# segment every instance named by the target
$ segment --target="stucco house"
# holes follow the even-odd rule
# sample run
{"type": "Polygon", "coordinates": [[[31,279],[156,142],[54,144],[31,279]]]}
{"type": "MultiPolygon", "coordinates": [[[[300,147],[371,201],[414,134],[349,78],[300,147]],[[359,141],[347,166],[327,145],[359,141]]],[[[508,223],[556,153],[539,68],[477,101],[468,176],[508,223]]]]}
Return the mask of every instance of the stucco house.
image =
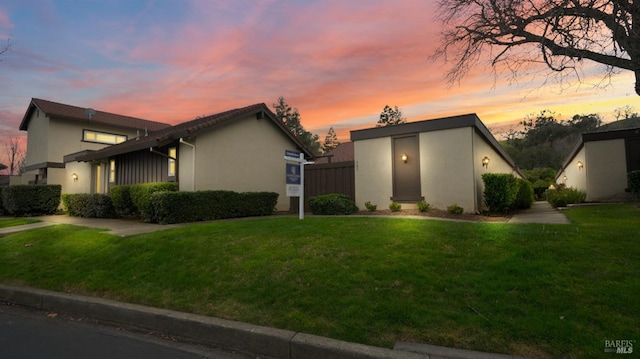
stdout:
{"type": "Polygon", "coordinates": [[[74,158],[85,153],[97,150],[122,142],[139,135],[170,127],[168,124],[115,114],[34,98],[30,102],[20,125],[19,129],[27,132],[27,145],[25,163],[25,171],[19,180],[11,183],[30,184],[60,184],[63,188],[63,193],[99,193],[107,191],[105,183],[100,181],[107,169],[103,163],[93,163],[79,162],[74,158]]]}
{"type": "Polygon", "coordinates": [[[555,182],[586,192],[586,201],[606,202],[611,201],[625,200],[631,198],[631,194],[626,191],[628,187],[627,173],[636,170],[640,170],[640,127],[635,128],[584,133],[558,173],[555,182]]]}
{"type": "Polygon", "coordinates": [[[268,191],[280,193],[276,210],[289,210],[285,179],[286,164],[283,157],[286,149],[312,155],[306,148],[264,104],[256,104],[200,118],[173,126],[161,123],[122,116],[34,99],[20,128],[28,131],[27,170],[23,183],[62,184],[64,193],[107,193],[111,185],[176,181],[181,191],[203,190],[268,191]],[[48,111],[40,110],[44,104],[48,111]],[[73,115],[60,116],[68,113],[73,111],[73,115]],[[93,114],[89,120],[86,113],[93,114]],[[98,138],[103,143],[95,143],[98,138]]]}
{"type": "Polygon", "coordinates": [[[444,209],[453,204],[463,207],[465,212],[478,213],[484,209],[483,195],[484,185],[481,176],[485,173],[510,173],[517,177],[523,177],[512,160],[475,113],[457,116],[407,123],[398,125],[350,131],[354,149],[355,173],[355,201],[360,208],[364,208],[364,203],[368,201],[383,207],[392,201],[401,202],[404,208],[415,208],[415,203],[423,200],[431,204],[432,208],[444,209]]]}

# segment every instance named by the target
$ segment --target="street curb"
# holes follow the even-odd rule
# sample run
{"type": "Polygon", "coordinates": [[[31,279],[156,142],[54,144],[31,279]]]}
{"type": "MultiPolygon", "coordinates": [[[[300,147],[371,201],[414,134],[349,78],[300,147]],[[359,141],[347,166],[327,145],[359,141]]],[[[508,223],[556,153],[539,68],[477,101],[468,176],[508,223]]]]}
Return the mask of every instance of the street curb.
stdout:
{"type": "MultiPolygon", "coordinates": [[[[32,288],[16,287],[0,284],[0,301],[45,310],[53,310],[64,313],[84,316],[97,321],[113,325],[162,333],[185,341],[244,352],[276,359],[318,359],[322,358],[339,359],[430,359],[430,354],[413,353],[352,343],[318,336],[205,316],[173,311],[103,299],[56,292],[32,288]]],[[[448,357],[438,356],[444,359],[448,357]]]]}

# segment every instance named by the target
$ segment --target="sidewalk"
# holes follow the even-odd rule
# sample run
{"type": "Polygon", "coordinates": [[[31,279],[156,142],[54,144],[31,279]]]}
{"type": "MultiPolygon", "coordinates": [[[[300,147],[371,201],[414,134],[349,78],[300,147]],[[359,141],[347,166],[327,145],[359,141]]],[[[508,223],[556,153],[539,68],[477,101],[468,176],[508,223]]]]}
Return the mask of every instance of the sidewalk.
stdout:
{"type": "Polygon", "coordinates": [[[563,213],[558,210],[553,208],[547,201],[538,201],[533,203],[531,208],[514,215],[507,223],[529,223],[552,224],[570,224],[570,222],[563,213]]]}

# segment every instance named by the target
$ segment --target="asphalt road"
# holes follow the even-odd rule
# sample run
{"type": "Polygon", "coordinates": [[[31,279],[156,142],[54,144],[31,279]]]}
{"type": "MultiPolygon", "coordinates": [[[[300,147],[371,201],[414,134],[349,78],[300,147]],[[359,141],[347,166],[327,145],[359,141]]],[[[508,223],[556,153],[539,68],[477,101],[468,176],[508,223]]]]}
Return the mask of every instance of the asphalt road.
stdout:
{"type": "Polygon", "coordinates": [[[234,353],[178,342],[174,339],[150,333],[136,333],[117,328],[89,323],[84,319],[12,305],[0,302],[0,357],[9,359],[32,358],[64,359],[73,358],[111,358],[161,359],[165,358],[180,359],[210,358],[217,359],[246,359],[251,357],[238,353],[234,353]]]}

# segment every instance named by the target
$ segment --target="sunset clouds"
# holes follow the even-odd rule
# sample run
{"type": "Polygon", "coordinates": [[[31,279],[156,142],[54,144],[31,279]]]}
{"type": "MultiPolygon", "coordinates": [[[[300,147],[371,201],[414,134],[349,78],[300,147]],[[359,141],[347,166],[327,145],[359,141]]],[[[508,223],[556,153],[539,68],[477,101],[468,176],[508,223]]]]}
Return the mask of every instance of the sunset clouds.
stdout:
{"type": "Polygon", "coordinates": [[[595,79],[588,74],[581,79],[587,84],[578,87],[565,84],[563,91],[553,83],[544,86],[540,80],[523,79],[512,85],[501,79],[495,80],[490,68],[477,68],[458,85],[446,88],[444,78],[447,66],[430,58],[438,44],[439,25],[434,19],[435,1],[332,1],[249,1],[121,1],[99,2],[33,1],[10,0],[0,7],[0,43],[10,37],[14,46],[0,64],[0,130],[15,135],[30,98],[34,97],[154,120],[175,123],[236,107],[262,102],[270,106],[281,96],[301,112],[303,126],[323,137],[332,125],[342,141],[348,140],[350,129],[374,126],[384,105],[399,106],[411,121],[474,112],[491,128],[519,120],[529,113],[549,109],[570,117],[576,113],[598,112],[604,115],[625,104],[640,108],[638,97],[633,95],[633,79],[630,73],[620,73],[605,90],[593,87],[595,79]]]}

